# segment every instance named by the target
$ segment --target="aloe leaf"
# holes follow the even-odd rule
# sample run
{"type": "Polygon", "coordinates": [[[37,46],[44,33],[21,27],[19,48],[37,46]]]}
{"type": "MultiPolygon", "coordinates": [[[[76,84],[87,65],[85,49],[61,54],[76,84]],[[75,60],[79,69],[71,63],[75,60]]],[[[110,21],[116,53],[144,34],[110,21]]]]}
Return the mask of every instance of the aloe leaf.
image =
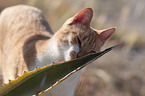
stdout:
{"type": "Polygon", "coordinates": [[[119,44],[114,46],[113,46],[101,52],[88,55],[81,58],[80,58],[73,60],[56,63],[53,63],[48,65],[41,68],[37,68],[34,70],[29,72],[25,72],[22,76],[19,77],[14,80],[9,81],[9,83],[4,86],[5,87],[0,88],[0,96],[30,96],[38,93],[41,94],[49,90],[55,86],[59,83],[66,79],[68,77],[75,72],[81,69],[91,62],[100,57],[106,53],[110,51],[117,46],[121,44],[119,44]]]}

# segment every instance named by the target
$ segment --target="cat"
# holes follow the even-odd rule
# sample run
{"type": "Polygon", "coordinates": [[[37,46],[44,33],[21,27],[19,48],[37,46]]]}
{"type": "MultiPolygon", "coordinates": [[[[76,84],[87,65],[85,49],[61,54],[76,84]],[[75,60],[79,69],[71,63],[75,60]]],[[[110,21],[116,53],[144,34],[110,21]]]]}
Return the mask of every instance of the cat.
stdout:
{"type": "MultiPolygon", "coordinates": [[[[41,10],[37,9],[37,8],[25,5],[17,5],[15,6],[9,7],[5,9],[1,12],[0,19],[0,65],[2,66],[2,70],[3,82],[7,84],[9,80],[13,80],[14,79],[18,76],[22,75],[24,71],[31,71],[35,69],[36,67],[40,67],[44,66],[53,62],[57,62],[75,59],[86,55],[91,53],[95,53],[100,51],[100,49],[108,38],[114,33],[115,29],[116,28],[110,28],[102,30],[96,30],[90,27],[90,23],[93,15],[93,10],[90,8],[86,8],[82,10],[78,13],[66,21],[58,31],[54,33],[53,32],[50,27],[42,13],[41,10]]],[[[43,95],[44,96],[73,96],[74,90],[76,85],[79,80],[80,75],[81,71],[78,71],[56,86],[50,90],[50,91],[43,95]]]]}

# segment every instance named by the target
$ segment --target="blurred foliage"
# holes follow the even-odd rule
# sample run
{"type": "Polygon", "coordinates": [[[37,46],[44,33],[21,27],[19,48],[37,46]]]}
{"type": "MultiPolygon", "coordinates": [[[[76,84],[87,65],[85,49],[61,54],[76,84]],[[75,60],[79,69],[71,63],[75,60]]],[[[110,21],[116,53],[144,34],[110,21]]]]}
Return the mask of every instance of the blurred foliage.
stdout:
{"type": "Polygon", "coordinates": [[[42,10],[50,25],[55,33],[59,29],[66,20],[78,12],[82,9],[87,7],[91,7],[93,9],[94,13],[93,19],[91,23],[92,27],[97,29],[101,29],[111,27],[116,27],[117,29],[115,33],[108,41],[103,48],[109,45],[112,45],[123,41],[126,43],[118,50],[113,51],[109,54],[100,59],[94,64],[87,67],[82,74],[80,82],[76,91],[76,96],[145,96],[145,75],[144,77],[145,69],[145,37],[144,31],[145,29],[145,0],[74,0],[76,1],[70,0],[0,0],[0,10],[12,5],[21,4],[25,4],[29,5],[34,6],[42,10]]]}

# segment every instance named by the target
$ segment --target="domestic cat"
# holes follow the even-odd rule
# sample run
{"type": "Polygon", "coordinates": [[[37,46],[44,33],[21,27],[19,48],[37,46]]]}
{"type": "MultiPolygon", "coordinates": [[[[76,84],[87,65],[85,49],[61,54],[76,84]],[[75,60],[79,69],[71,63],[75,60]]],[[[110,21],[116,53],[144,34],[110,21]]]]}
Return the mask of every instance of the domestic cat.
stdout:
{"type": "MultiPolygon", "coordinates": [[[[0,63],[2,67],[2,74],[4,83],[8,83],[9,80],[13,80],[14,79],[18,76],[22,75],[24,71],[31,71],[35,69],[36,67],[40,67],[44,66],[53,62],[57,62],[69,60],[74,59],[81,57],[90,53],[95,53],[100,51],[100,49],[108,38],[114,33],[115,29],[116,28],[112,28],[101,30],[96,30],[90,27],[90,23],[93,15],[93,12],[91,8],[86,8],[82,10],[74,16],[67,20],[58,31],[54,34],[42,13],[39,9],[25,5],[16,5],[18,6],[13,6],[5,9],[1,12],[0,19],[0,63]]],[[[80,71],[79,71],[74,74],[73,74],[65,80],[50,90],[48,93],[44,94],[44,96],[73,96],[74,90],[76,85],[79,80],[80,75],[80,71]]]]}

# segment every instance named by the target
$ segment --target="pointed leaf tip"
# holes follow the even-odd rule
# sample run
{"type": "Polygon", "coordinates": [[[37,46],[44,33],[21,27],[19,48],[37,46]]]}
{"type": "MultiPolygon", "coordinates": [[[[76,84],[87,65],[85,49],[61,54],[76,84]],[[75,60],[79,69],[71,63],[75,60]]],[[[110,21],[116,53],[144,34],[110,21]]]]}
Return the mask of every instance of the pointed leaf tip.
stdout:
{"type": "Polygon", "coordinates": [[[124,42],[122,42],[118,44],[111,47],[109,48],[114,48],[124,44],[124,42]]]}

